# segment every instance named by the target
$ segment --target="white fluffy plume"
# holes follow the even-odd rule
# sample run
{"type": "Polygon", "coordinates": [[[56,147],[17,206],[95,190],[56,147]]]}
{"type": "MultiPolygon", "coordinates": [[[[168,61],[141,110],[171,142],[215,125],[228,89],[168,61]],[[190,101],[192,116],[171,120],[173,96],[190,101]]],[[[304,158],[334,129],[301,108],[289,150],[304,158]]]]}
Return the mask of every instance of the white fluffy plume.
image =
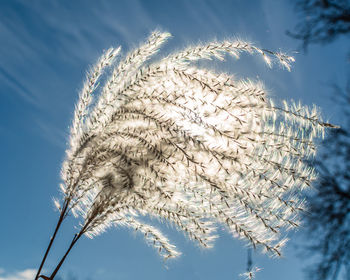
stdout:
{"type": "Polygon", "coordinates": [[[147,61],[171,35],[155,30],[144,44],[116,63],[120,48],[107,50],[91,70],[81,92],[71,128],[70,143],[62,170],[62,187],[63,195],[61,211],[71,212],[82,217],[81,232],[92,238],[111,226],[124,226],[141,231],[148,241],[157,248],[164,258],[177,257],[180,253],[158,229],[142,221],[142,216],[149,216],[167,220],[175,225],[203,247],[211,247],[216,237],[215,232],[217,225],[223,225],[235,236],[249,241],[251,245],[260,247],[276,255],[280,255],[280,248],[285,242],[280,230],[298,226],[298,213],[304,206],[298,195],[301,189],[308,186],[315,177],[313,170],[302,161],[315,153],[314,137],[322,135],[325,127],[330,125],[322,122],[316,109],[310,109],[294,103],[275,106],[260,82],[234,80],[230,75],[197,68],[192,62],[204,59],[224,59],[225,53],[238,58],[241,52],[260,55],[270,65],[275,61],[289,70],[293,57],[261,49],[249,43],[238,40],[210,43],[185,49],[152,63],[147,61]],[[99,87],[100,78],[106,67],[114,67],[104,85],[99,87]]]}

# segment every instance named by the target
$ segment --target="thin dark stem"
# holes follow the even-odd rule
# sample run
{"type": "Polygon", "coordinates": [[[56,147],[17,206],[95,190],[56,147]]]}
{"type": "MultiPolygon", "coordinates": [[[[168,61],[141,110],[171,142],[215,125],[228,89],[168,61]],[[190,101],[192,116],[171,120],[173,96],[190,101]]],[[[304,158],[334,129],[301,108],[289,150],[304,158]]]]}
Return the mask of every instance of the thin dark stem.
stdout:
{"type": "Polygon", "coordinates": [[[247,250],[247,272],[250,272],[252,269],[252,263],[253,265],[252,258],[252,250],[253,249],[249,248],[247,250]]]}
{"type": "Polygon", "coordinates": [[[52,280],[53,280],[55,276],[59,270],[66,258],[69,253],[75,244],[79,239],[82,235],[82,232],[78,233],[80,234],[75,234],[75,235],[68,249],[65,254],[60,261],[51,275],[49,279],[52,280]]]}
{"type": "Polygon", "coordinates": [[[35,278],[35,280],[37,280],[38,279],[43,266],[45,262],[52,245],[58,231],[61,225],[63,220],[64,220],[68,205],[68,201],[65,201],[65,202],[61,211],[61,213],[58,221],[53,235],[50,239],[50,241],[40,265],[36,275],[35,278]]]}
{"type": "Polygon", "coordinates": [[[54,270],[49,278],[45,276],[43,277],[44,279],[53,280],[63,263],[71,250],[75,244],[86,231],[89,225],[92,220],[90,219],[82,228],[78,234],[75,234],[70,245],[65,254],[62,258],[59,263],[54,270]]]}

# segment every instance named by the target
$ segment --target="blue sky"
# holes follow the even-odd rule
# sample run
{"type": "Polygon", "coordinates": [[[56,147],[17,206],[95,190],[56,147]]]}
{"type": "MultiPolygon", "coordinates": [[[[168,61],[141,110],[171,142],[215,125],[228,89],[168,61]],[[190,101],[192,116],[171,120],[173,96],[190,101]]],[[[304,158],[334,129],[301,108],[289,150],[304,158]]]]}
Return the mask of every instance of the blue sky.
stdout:
{"type": "MultiPolygon", "coordinates": [[[[349,73],[349,63],[346,59],[349,41],[341,39],[327,46],[311,46],[308,53],[296,52],[300,43],[285,35],[285,31],[293,29],[298,20],[291,1],[245,1],[241,0],[221,1],[150,1],[133,0],[125,1],[32,1],[2,0],[0,4],[0,112],[1,174],[0,219],[1,223],[0,240],[0,280],[29,280],[33,269],[37,268],[58,216],[53,207],[52,198],[58,195],[59,171],[64,155],[69,126],[77,96],[89,65],[94,63],[103,50],[113,46],[122,45],[124,52],[135,46],[156,28],[171,32],[173,37],[163,50],[163,54],[194,43],[231,38],[235,36],[250,40],[267,49],[286,51],[296,57],[291,73],[278,68],[268,69],[260,59],[244,56],[237,62],[231,60],[225,64],[213,63],[214,67],[230,72],[239,77],[261,78],[275,99],[295,99],[309,105],[313,103],[320,106],[326,119],[335,122],[342,122],[331,102],[331,91],[328,84],[335,82],[343,86],[349,73]]],[[[244,272],[246,265],[246,249],[243,243],[233,239],[223,231],[213,250],[203,251],[184,238],[183,234],[168,228],[167,233],[183,252],[180,259],[164,264],[153,249],[148,247],[140,236],[122,229],[112,230],[92,240],[83,239],[72,252],[62,270],[62,276],[71,276],[77,279],[224,279],[238,279],[238,274],[244,272]]],[[[285,251],[285,258],[278,260],[254,253],[254,264],[262,268],[256,279],[302,279],[303,262],[294,248],[300,236],[294,234],[285,251]]],[[[61,231],[46,266],[50,271],[64,251],[74,231],[74,219],[70,218],[61,231]]]]}

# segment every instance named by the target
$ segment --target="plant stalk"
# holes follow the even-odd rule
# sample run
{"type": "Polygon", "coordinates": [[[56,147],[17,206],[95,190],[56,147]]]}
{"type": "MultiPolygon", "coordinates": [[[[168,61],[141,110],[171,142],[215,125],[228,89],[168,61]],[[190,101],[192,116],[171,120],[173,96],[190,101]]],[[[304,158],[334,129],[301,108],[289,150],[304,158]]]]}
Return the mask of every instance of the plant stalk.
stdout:
{"type": "Polygon", "coordinates": [[[68,207],[68,201],[65,201],[63,207],[58,221],[54,232],[50,240],[49,244],[46,250],[43,258],[41,262],[38,270],[34,280],[36,280],[38,279],[43,266],[45,262],[49,252],[55,239],[57,233],[65,217],[66,212],[68,207]]]}
{"type": "Polygon", "coordinates": [[[42,275],[39,276],[43,278],[46,280],[53,280],[69,253],[74,246],[75,244],[85,232],[89,225],[91,221],[91,220],[85,224],[82,228],[79,233],[75,234],[73,238],[71,243],[66,252],[55,269],[49,277],[42,275]]]}
{"type": "Polygon", "coordinates": [[[71,243],[65,254],[62,258],[59,263],[54,270],[49,278],[51,280],[53,280],[63,263],[71,250],[75,244],[79,239],[82,235],[82,232],[78,233],[80,234],[75,234],[71,243]]]}

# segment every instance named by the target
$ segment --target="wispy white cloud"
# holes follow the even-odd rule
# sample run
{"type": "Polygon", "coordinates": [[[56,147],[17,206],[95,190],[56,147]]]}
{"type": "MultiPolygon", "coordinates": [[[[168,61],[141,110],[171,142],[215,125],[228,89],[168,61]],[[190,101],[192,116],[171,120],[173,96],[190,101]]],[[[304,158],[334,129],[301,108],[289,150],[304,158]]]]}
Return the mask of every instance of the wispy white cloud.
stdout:
{"type": "Polygon", "coordinates": [[[34,94],[15,77],[13,76],[9,73],[4,68],[0,66],[0,83],[2,83],[6,84],[18,94],[26,101],[33,105],[38,106],[38,100],[34,94]]]}
{"type": "Polygon", "coordinates": [[[43,4],[31,3],[23,1],[4,4],[0,9],[0,63],[0,83],[1,93],[14,96],[34,106],[35,110],[56,107],[64,108],[67,101],[72,99],[71,94],[77,85],[77,79],[79,71],[84,72],[87,63],[92,63],[99,55],[103,49],[113,46],[121,45],[126,46],[131,42],[138,41],[139,37],[146,36],[147,30],[151,31],[156,24],[152,20],[138,0],[134,0],[121,3],[116,3],[109,1],[102,1],[98,4],[81,2],[66,4],[54,1],[43,4]]]}
{"type": "Polygon", "coordinates": [[[32,280],[34,277],[36,273],[36,269],[28,269],[12,272],[8,273],[2,268],[0,268],[0,280],[32,280]]]}
{"type": "Polygon", "coordinates": [[[48,140],[52,144],[61,149],[64,149],[65,147],[66,142],[67,138],[66,133],[52,123],[48,121],[40,120],[42,119],[38,119],[37,118],[36,123],[40,130],[40,135],[41,135],[48,140]]]}

